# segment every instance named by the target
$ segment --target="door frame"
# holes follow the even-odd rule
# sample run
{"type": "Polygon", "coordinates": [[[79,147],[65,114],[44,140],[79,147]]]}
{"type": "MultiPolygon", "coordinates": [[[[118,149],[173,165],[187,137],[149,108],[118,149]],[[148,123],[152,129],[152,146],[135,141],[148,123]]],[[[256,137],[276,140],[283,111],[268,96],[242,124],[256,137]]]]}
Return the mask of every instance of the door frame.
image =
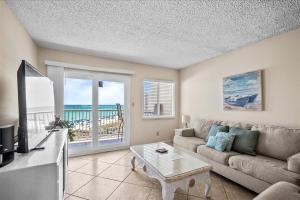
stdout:
{"type": "Polygon", "coordinates": [[[66,69],[64,74],[65,74],[64,78],[69,78],[88,79],[92,80],[92,119],[98,118],[98,96],[99,98],[98,89],[98,81],[107,81],[120,82],[124,83],[124,131],[124,137],[122,142],[117,144],[98,145],[98,136],[97,132],[98,128],[98,121],[96,120],[92,120],[93,127],[92,130],[92,144],[86,145],[82,145],[82,147],[77,150],[69,150],[69,155],[73,156],[93,153],[111,150],[114,150],[128,148],[130,144],[130,140],[131,136],[130,134],[131,126],[130,128],[131,122],[131,76],[129,75],[118,74],[102,72],[96,71],[97,72],[92,71],[80,70],[66,69]],[[95,130],[94,127],[97,127],[95,130]]]}

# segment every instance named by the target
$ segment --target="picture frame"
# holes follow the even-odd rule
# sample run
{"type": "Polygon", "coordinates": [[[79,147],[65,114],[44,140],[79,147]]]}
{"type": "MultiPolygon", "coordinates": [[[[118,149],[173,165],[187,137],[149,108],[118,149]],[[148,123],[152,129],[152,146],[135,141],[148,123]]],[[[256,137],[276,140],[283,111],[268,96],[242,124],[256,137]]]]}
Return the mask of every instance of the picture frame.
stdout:
{"type": "Polygon", "coordinates": [[[257,71],[252,71],[225,77],[223,79],[223,110],[226,111],[262,111],[263,109],[262,81],[263,70],[255,70],[257,71]]]}

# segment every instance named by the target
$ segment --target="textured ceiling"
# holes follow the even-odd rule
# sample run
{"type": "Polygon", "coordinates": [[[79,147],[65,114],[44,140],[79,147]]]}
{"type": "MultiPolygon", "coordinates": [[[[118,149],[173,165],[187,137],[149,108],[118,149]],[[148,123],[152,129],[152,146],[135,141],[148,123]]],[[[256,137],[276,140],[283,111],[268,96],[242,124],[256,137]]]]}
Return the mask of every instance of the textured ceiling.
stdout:
{"type": "Polygon", "coordinates": [[[292,30],[300,26],[300,0],[263,0],[257,1],[231,0],[215,1],[211,0],[193,1],[169,1],[153,0],[127,1],[69,0],[5,0],[9,6],[39,46],[80,53],[165,67],[181,68],[227,52],[254,42],[292,30]]]}

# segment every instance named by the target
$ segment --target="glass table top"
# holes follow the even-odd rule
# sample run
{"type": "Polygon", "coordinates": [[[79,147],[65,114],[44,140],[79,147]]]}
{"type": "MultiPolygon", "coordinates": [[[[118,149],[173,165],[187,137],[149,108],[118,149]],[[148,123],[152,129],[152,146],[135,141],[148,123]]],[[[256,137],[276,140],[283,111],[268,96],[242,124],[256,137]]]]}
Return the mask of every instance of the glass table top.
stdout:
{"type": "Polygon", "coordinates": [[[130,148],[132,152],[145,161],[158,171],[163,177],[168,178],[179,176],[186,174],[187,176],[210,170],[213,167],[207,163],[186,153],[167,144],[161,142],[159,143],[154,143],[142,145],[137,145],[130,148]],[[159,149],[160,148],[165,148],[169,151],[166,153],[159,153],[154,150],[159,149]]]}

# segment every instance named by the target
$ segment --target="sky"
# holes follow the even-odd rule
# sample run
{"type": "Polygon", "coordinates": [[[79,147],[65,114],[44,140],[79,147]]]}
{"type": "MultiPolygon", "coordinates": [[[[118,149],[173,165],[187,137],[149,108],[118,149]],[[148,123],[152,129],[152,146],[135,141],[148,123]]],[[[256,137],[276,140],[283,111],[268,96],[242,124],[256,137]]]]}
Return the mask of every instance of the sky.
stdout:
{"type": "MultiPolygon", "coordinates": [[[[64,104],[67,105],[92,105],[92,80],[76,79],[65,78],[64,99],[64,104]]],[[[103,86],[102,88],[98,87],[99,94],[98,101],[99,105],[113,105],[117,103],[124,105],[124,84],[120,82],[104,81],[103,82],[103,86]]]]}
{"type": "Polygon", "coordinates": [[[248,73],[247,73],[230,77],[225,78],[224,86],[228,87],[228,88],[237,86],[242,87],[250,86],[258,84],[258,73],[256,72],[250,72],[248,73]]]}
{"type": "Polygon", "coordinates": [[[238,95],[236,94],[243,95],[248,95],[258,93],[260,88],[260,81],[259,72],[255,71],[256,72],[251,72],[234,76],[228,77],[224,79],[224,91],[225,97],[229,95],[238,95]]]}

